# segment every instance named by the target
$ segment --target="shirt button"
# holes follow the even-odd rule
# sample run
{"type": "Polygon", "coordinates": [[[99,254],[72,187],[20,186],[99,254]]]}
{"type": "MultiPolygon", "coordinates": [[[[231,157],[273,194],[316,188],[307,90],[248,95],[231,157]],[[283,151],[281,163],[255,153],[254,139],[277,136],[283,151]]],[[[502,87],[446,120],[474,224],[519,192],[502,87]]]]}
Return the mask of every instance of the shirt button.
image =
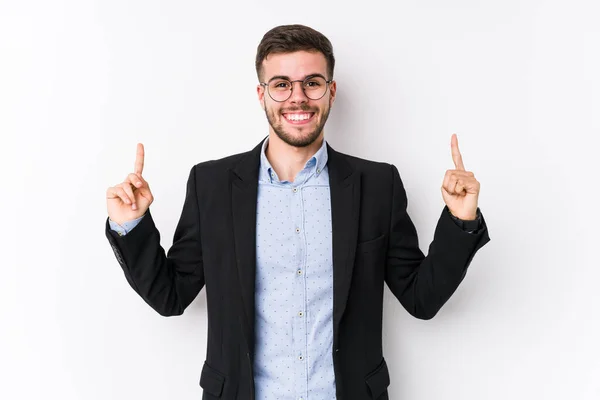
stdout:
{"type": "Polygon", "coordinates": [[[302,273],[303,273],[301,269],[300,268],[297,272],[298,275],[302,275],[302,273]]]}
{"type": "Polygon", "coordinates": [[[300,312],[298,313],[299,317],[301,317],[305,314],[302,312],[300,312]]]}
{"type": "Polygon", "coordinates": [[[302,356],[300,356],[298,357],[301,362],[304,358],[303,356],[302,356]]]}
{"type": "Polygon", "coordinates": [[[298,192],[298,189],[297,188],[293,188],[293,192],[296,193],[298,192]]]}
{"type": "Polygon", "coordinates": [[[296,233],[300,233],[300,229],[298,228],[295,229],[296,233]]]}

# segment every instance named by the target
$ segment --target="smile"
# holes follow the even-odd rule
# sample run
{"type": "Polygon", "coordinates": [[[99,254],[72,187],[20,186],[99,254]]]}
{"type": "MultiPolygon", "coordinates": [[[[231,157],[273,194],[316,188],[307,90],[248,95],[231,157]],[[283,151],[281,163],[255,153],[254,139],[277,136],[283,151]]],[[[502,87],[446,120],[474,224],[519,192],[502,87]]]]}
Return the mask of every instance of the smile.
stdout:
{"type": "Polygon", "coordinates": [[[291,123],[295,124],[299,124],[306,123],[310,120],[311,120],[314,115],[314,113],[284,113],[283,115],[286,120],[291,123]]]}

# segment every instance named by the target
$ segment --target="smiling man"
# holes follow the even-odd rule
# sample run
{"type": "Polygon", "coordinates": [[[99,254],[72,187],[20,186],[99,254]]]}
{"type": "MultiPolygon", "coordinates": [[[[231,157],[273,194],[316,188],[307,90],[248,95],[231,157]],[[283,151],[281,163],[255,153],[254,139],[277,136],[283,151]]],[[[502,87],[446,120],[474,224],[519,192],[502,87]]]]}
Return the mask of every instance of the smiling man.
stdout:
{"type": "Polygon", "coordinates": [[[486,224],[478,207],[479,183],[471,172],[465,171],[456,136],[451,137],[451,153],[456,169],[446,171],[441,189],[445,203],[427,257],[420,250],[415,227],[407,213],[407,196],[396,167],[339,153],[326,143],[323,130],[336,95],[336,83],[333,79],[335,61],[330,41],[318,31],[302,25],[278,26],[265,34],[257,50],[258,99],[267,116],[270,134],[251,151],[192,166],[188,180],[186,198],[168,255],[160,245],[160,236],[148,209],[154,198],[143,176],[144,148],[139,143],[134,169],[122,183],[107,189],[106,235],[131,287],[157,312],[165,316],[180,315],[206,285],[208,324],[208,348],[200,379],[204,399],[318,400],[325,399],[388,399],[389,373],[382,351],[382,314],[384,282],[411,316],[430,320],[458,288],[476,251],[489,241],[486,224]]]}

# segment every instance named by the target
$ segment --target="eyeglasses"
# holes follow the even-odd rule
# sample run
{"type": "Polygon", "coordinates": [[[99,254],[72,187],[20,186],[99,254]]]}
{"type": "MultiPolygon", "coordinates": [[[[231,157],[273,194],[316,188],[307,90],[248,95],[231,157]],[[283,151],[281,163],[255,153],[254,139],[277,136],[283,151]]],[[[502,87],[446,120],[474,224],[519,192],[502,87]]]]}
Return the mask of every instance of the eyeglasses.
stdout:
{"type": "Polygon", "coordinates": [[[327,80],[321,76],[310,76],[302,80],[291,81],[283,78],[272,78],[268,83],[260,82],[261,86],[266,87],[270,97],[275,101],[279,102],[283,102],[289,99],[293,91],[293,82],[302,82],[302,89],[307,98],[314,100],[319,100],[326,94],[328,86],[334,80],[327,80]]]}

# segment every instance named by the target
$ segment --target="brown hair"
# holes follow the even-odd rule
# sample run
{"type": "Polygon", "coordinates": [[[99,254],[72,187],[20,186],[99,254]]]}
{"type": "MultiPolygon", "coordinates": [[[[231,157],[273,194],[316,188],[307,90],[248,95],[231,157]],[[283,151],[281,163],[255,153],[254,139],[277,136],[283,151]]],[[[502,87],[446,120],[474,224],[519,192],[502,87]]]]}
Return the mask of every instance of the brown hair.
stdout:
{"type": "Polygon", "coordinates": [[[333,74],[335,62],[332,45],[328,38],[319,32],[309,27],[302,25],[297,24],[278,26],[268,31],[263,37],[257,49],[255,64],[256,70],[259,80],[262,72],[262,62],[269,54],[288,53],[298,51],[309,51],[320,52],[326,57],[328,79],[333,79],[333,74]]]}

